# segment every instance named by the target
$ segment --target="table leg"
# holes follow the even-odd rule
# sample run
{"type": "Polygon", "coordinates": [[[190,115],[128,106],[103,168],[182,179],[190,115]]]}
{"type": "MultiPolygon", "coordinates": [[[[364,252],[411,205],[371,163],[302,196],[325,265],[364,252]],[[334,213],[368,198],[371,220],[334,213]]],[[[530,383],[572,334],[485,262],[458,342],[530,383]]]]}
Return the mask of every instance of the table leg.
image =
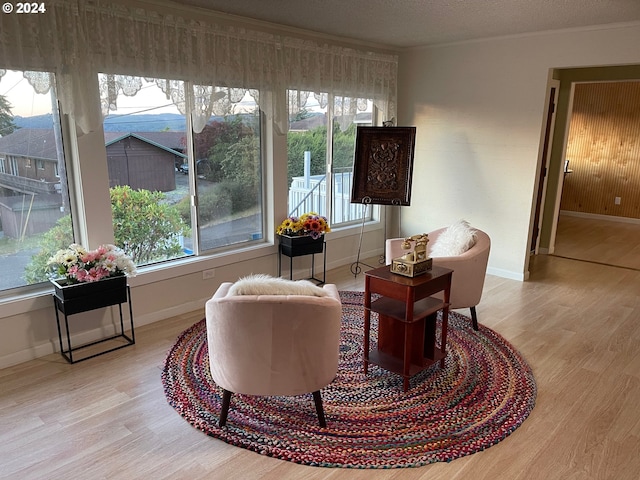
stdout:
{"type": "Polygon", "coordinates": [[[365,308],[364,319],[364,348],[363,369],[365,376],[368,372],[369,356],[370,341],[369,336],[370,338],[370,311],[365,308]]]}
{"type": "Polygon", "coordinates": [[[364,338],[363,369],[365,376],[368,372],[369,357],[370,343],[370,317],[371,297],[369,287],[368,277],[365,281],[364,308],[364,338]]]}

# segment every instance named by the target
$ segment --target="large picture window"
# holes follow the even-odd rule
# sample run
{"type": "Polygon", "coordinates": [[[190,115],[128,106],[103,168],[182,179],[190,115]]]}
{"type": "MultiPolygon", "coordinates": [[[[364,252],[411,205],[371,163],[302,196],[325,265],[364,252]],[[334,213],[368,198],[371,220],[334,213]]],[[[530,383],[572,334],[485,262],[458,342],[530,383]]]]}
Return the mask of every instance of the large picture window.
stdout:
{"type": "Polygon", "coordinates": [[[26,72],[0,69],[0,272],[0,292],[46,281],[45,267],[51,252],[68,245],[74,240],[66,177],[65,158],[53,74],[48,72],[26,72]]]}
{"type": "Polygon", "coordinates": [[[262,185],[260,143],[260,115],[255,91],[192,84],[188,82],[107,74],[99,74],[103,111],[107,114],[104,124],[115,240],[117,245],[131,255],[138,266],[169,260],[263,238],[262,225],[262,185]]]}

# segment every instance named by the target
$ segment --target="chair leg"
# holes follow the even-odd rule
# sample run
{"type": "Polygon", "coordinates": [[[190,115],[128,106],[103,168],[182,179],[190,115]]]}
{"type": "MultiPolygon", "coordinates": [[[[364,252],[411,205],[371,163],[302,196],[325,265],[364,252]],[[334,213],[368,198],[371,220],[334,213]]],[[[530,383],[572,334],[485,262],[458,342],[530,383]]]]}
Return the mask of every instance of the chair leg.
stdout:
{"type": "Polygon", "coordinates": [[[476,310],[475,306],[471,307],[470,306],[472,320],[473,324],[473,329],[477,331],[479,330],[477,316],[476,310]]]}
{"type": "Polygon", "coordinates": [[[320,426],[323,428],[326,428],[326,423],[323,406],[321,395],[319,390],[313,392],[313,396],[318,417],[320,426]]]}
{"type": "Polygon", "coordinates": [[[222,427],[226,425],[226,423],[232,392],[231,392],[223,388],[223,396],[220,417],[219,422],[219,426],[222,427]]]}

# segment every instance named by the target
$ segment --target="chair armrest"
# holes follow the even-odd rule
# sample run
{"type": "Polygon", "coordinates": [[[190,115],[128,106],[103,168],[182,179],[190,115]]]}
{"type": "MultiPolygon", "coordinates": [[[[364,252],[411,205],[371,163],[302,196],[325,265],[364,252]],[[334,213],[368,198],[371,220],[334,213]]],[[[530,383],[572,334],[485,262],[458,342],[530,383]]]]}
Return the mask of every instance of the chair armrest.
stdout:
{"type": "Polygon", "coordinates": [[[391,239],[387,239],[385,243],[385,261],[386,265],[390,265],[393,259],[400,257],[405,253],[401,246],[405,238],[393,238],[391,239]]]}
{"type": "Polygon", "coordinates": [[[233,284],[234,283],[228,282],[223,282],[216,291],[213,296],[212,299],[217,299],[226,297],[228,293],[230,288],[233,284]]]}
{"type": "Polygon", "coordinates": [[[326,292],[328,298],[332,298],[336,300],[341,303],[339,292],[336,285],[334,284],[325,284],[324,283],[323,288],[326,292]]]}

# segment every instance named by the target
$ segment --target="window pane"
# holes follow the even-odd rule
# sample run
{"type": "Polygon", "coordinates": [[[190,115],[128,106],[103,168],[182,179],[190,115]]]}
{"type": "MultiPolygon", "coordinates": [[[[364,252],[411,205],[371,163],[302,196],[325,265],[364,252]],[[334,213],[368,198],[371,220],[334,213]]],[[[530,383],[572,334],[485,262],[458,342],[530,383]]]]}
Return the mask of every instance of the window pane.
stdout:
{"type": "Polygon", "coordinates": [[[197,195],[197,209],[199,248],[202,251],[263,239],[262,202],[262,179],[260,121],[260,112],[256,101],[250,93],[235,89],[215,89],[222,98],[217,103],[214,114],[199,133],[194,133],[194,143],[197,195]],[[232,92],[239,97],[231,98],[232,92]]]}
{"type": "Polygon", "coordinates": [[[351,195],[357,126],[372,126],[373,110],[373,105],[371,101],[366,101],[366,108],[359,109],[355,116],[349,115],[344,118],[335,114],[333,121],[333,150],[332,187],[332,197],[331,220],[333,225],[361,222],[363,215],[368,215],[367,221],[372,218],[372,209],[359,204],[351,204],[351,195]]]}
{"type": "Polygon", "coordinates": [[[296,92],[289,91],[290,115],[289,130],[287,139],[288,157],[288,183],[289,187],[288,204],[289,215],[299,216],[306,212],[314,212],[323,216],[327,215],[326,183],[327,147],[327,127],[328,123],[327,108],[320,105],[311,94],[306,98],[306,102],[296,103],[300,97],[296,92]]]}
{"type": "Polygon", "coordinates": [[[351,204],[351,194],[356,132],[358,125],[372,125],[373,113],[373,102],[358,98],[357,114],[351,107],[357,100],[324,94],[317,96],[308,92],[288,91],[290,119],[288,139],[289,214],[295,216],[311,211],[328,216],[333,227],[362,221],[363,215],[367,215],[367,220],[371,219],[373,214],[372,209],[360,204],[351,204]],[[327,151],[327,127],[330,123],[333,127],[330,153],[327,151]],[[331,189],[327,189],[326,174],[328,164],[332,164],[331,189]],[[326,105],[334,105],[334,109],[329,109],[326,105]]]}
{"type": "Polygon", "coordinates": [[[53,74],[42,72],[29,72],[0,70],[0,272],[0,290],[5,291],[15,288],[46,281],[45,267],[49,256],[56,251],[69,245],[74,239],[70,212],[62,138],[55,94],[53,74]],[[30,82],[39,87],[37,94],[30,82]]]}
{"type": "Polygon", "coordinates": [[[138,266],[181,257],[192,253],[191,232],[191,220],[187,153],[186,118],[180,111],[184,111],[184,84],[179,81],[169,81],[119,75],[99,74],[103,110],[109,110],[104,122],[104,128],[114,229],[115,243],[131,256],[138,266]]]}

